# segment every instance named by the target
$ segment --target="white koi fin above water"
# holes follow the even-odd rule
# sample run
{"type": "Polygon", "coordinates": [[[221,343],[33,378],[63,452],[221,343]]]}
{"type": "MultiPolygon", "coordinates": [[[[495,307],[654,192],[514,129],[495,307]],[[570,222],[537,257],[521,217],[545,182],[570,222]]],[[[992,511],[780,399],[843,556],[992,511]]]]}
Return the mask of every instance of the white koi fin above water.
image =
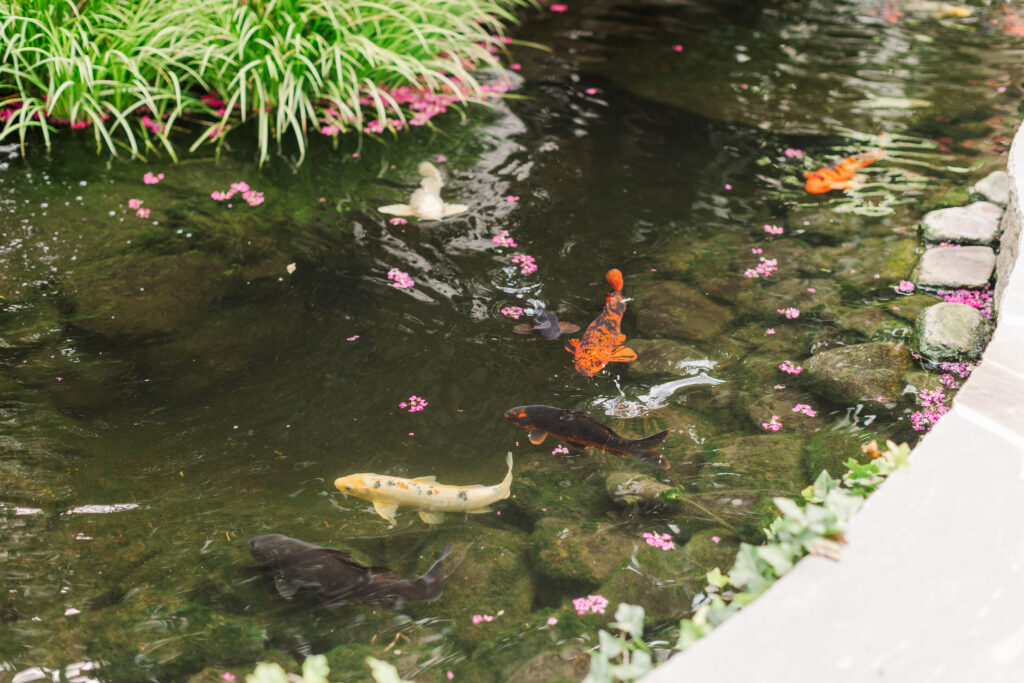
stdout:
{"type": "Polygon", "coordinates": [[[440,172],[430,163],[425,161],[420,163],[418,170],[422,178],[419,188],[414,191],[408,204],[398,204],[386,205],[378,208],[379,212],[399,216],[412,216],[425,220],[438,220],[464,212],[469,209],[468,205],[462,204],[446,204],[441,198],[440,194],[443,182],[440,172]]]}

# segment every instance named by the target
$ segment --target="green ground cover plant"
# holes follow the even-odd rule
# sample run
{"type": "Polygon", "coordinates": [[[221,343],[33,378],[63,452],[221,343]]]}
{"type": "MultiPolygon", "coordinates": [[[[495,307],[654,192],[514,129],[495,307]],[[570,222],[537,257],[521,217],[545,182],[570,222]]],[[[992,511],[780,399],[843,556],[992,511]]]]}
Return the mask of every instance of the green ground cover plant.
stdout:
{"type": "Polygon", "coordinates": [[[531,0],[181,0],[172,3],[160,0],[0,0],[0,141],[16,136],[23,144],[29,131],[37,130],[49,147],[55,125],[92,130],[98,148],[140,155],[161,148],[174,158],[183,140],[193,149],[205,144],[221,144],[232,128],[254,121],[261,163],[268,158],[274,142],[293,141],[302,159],[311,133],[333,136],[350,131],[375,134],[427,123],[431,117],[463,102],[486,100],[504,91],[500,84],[482,82],[477,76],[482,67],[496,67],[505,44],[504,27],[517,21],[513,10],[531,0]]]}

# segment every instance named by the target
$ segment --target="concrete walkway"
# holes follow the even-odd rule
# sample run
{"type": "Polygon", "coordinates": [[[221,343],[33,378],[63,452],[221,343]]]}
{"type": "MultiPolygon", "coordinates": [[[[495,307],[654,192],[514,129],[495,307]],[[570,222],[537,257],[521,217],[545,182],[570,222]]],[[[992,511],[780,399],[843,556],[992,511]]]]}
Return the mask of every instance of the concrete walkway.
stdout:
{"type": "Polygon", "coordinates": [[[996,287],[997,330],[980,364],[954,400],[953,408],[913,450],[911,470],[893,474],[851,522],[841,562],[808,556],[759,599],[686,652],[678,655],[643,679],[644,683],[858,682],[869,681],[987,683],[1024,681],[1024,254],[1021,248],[1021,225],[1024,214],[1024,128],[1017,133],[1010,152],[1011,195],[1004,220],[996,287]]]}

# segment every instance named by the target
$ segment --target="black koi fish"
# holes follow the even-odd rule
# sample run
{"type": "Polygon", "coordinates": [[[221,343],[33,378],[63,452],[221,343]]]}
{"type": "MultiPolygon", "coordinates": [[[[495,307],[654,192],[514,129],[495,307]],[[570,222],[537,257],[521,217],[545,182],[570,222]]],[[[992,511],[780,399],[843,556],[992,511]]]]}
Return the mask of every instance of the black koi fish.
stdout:
{"type": "Polygon", "coordinates": [[[441,594],[446,581],[442,562],[452,549],[452,545],[446,545],[440,557],[426,573],[414,580],[406,580],[392,570],[384,567],[366,567],[352,560],[349,553],[336,549],[317,546],[278,533],[251,538],[248,543],[250,551],[256,561],[272,570],[276,588],[281,596],[290,601],[300,589],[312,589],[327,608],[334,609],[351,602],[377,605],[390,609],[402,609],[407,602],[436,600],[441,594]]]}
{"type": "Polygon", "coordinates": [[[524,323],[516,325],[512,330],[517,334],[533,334],[548,340],[555,340],[562,334],[572,334],[580,331],[580,327],[570,323],[560,321],[555,313],[542,311],[532,319],[532,323],[524,323]]]}
{"type": "Polygon", "coordinates": [[[669,469],[669,462],[655,449],[663,443],[671,430],[666,430],[641,439],[628,439],[620,436],[613,431],[582,412],[543,405],[530,405],[516,407],[505,412],[504,416],[515,424],[528,429],[531,443],[540,444],[549,434],[580,450],[592,447],[612,453],[622,458],[632,457],[661,469],[669,469]]]}

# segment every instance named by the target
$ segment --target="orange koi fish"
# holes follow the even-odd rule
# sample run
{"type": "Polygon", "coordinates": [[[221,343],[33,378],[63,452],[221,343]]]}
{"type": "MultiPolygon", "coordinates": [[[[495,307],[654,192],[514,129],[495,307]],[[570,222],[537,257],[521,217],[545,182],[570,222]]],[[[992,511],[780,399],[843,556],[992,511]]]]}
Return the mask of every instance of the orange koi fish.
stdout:
{"type": "Polygon", "coordinates": [[[854,181],[857,170],[882,158],[882,151],[875,151],[866,153],[850,156],[832,165],[810,172],[805,172],[804,175],[807,180],[805,187],[807,192],[815,194],[825,193],[837,189],[851,189],[856,186],[854,181]]]}
{"type": "Polygon", "coordinates": [[[619,269],[611,269],[606,274],[606,279],[613,289],[606,297],[604,310],[587,328],[580,339],[570,339],[565,346],[566,350],[574,356],[574,363],[576,371],[585,376],[593,376],[610,362],[628,362],[637,359],[636,351],[620,345],[626,338],[620,331],[621,320],[626,309],[626,302],[622,296],[623,276],[619,269]]]}

